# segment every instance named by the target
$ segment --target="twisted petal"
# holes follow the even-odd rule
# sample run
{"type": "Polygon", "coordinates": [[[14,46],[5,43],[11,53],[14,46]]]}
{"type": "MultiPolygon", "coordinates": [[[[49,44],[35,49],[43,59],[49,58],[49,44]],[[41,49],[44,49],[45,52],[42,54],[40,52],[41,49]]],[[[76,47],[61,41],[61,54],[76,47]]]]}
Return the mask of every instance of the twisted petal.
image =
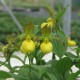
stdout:
{"type": "Polygon", "coordinates": [[[48,24],[49,23],[45,22],[41,24],[41,29],[47,26],[48,24]]]}
{"type": "Polygon", "coordinates": [[[49,18],[47,19],[48,27],[54,28],[53,27],[55,26],[56,22],[56,20],[51,18],[49,18]]]}

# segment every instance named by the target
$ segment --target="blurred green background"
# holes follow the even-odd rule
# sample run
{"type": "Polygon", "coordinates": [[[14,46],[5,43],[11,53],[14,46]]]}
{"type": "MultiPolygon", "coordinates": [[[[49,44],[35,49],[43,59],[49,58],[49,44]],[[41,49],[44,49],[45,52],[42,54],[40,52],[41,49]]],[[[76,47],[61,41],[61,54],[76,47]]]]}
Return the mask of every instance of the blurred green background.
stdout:
{"type": "MultiPolygon", "coordinates": [[[[43,0],[39,0],[39,1],[36,0],[32,2],[31,0],[15,0],[11,3],[12,5],[11,7],[10,4],[10,0],[6,0],[8,6],[9,5],[12,9],[13,7],[13,10],[14,14],[20,23],[23,27],[26,26],[27,23],[31,21],[36,25],[41,25],[42,22],[46,21],[46,18],[49,16],[47,11],[46,10],[47,17],[45,17],[46,15],[42,13],[42,15],[41,13],[39,17],[38,15],[40,14],[38,13],[37,17],[36,14],[34,18],[34,16],[30,16],[29,13],[26,13],[28,12],[23,9],[31,9],[33,12],[33,14],[37,13],[38,10],[42,9],[42,6],[45,5],[50,5],[49,2],[50,4],[50,0],[48,1],[44,0],[44,3],[43,0]],[[19,11],[17,11],[18,8],[19,11]],[[38,9],[36,8],[39,7],[38,9]],[[41,5],[41,9],[40,7],[41,5]],[[17,6],[17,9],[16,8],[17,6]]],[[[6,43],[6,39],[9,34],[14,33],[18,33],[19,30],[18,29],[16,25],[10,16],[7,12],[3,10],[2,4],[0,2],[0,42],[5,43],[6,43]]],[[[80,16],[79,12],[80,6],[80,0],[72,0],[72,16],[71,31],[71,37],[77,41],[79,41],[80,39],[79,32],[80,34],[80,20],[79,16],[80,16]]],[[[54,6],[55,8],[57,7],[55,6],[54,6]]]]}

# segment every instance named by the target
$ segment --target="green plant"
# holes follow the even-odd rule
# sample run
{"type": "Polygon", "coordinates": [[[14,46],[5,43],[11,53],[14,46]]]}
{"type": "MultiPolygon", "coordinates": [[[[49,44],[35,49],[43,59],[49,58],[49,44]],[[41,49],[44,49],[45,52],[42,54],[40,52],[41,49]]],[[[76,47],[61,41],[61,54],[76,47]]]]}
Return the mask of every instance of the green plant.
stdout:
{"type": "Polygon", "coordinates": [[[35,26],[32,22],[29,22],[24,28],[24,33],[16,35],[14,34],[10,35],[7,39],[7,43],[2,49],[5,58],[5,62],[0,61],[1,66],[3,65],[7,67],[10,71],[11,72],[0,71],[0,79],[6,80],[4,79],[11,77],[12,77],[16,80],[75,80],[78,76],[80,73],[80,69],[75,73],[72,72],[71,67],[74,65],[79,68],[80,68],[80,57],[79,52],[80,54],[80,48],[75,48],[76,54],[76,56],[71,53],[72,52],[67,52],[67,48],[69,43],[68,44],[68,39],[62,30],[60,26],[62,16],[63,16],[66,10],[66,8],[62,9],[64,10],[59,10],[58,14],[55,14],[54,16],[52,9],[48,8],[50,14],[50,18],[46,21],[46,24],[42,25],[40,29],[40,25],[35,26]],[[22,66],[18,66],[12,67],[10,63],[11,58],[15,58],[21,61],[23,65],[22,66]],[[48,52],[52,52],[53,56],[51,61],[46,62],[42,59],[48,52]],[[24,60],[23,60],[19,57],[13,54],[13,52],[19,50],[19,48],[24,55],[25,55],[24,60]],[[29,59],[29,64],[26,64],[26,60],[27,56],[29,59]],[[35,57],[36,62],[34,65],[33,60],[35,57]],[[58,61],[55,56],[56,56],[60,59],[58,61]],[[56,22],[55,24],[53,23],[56,22]],[[65,56],[67,57],[64,57],[65,56]]]}

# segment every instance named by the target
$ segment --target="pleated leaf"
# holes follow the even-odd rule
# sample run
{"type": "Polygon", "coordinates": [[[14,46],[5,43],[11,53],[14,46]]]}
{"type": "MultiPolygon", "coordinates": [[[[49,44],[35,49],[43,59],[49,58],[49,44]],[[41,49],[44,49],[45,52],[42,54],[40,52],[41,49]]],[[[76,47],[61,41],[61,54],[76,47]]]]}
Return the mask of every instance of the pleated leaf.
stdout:
{"type": "Polygon", "coordinates": [[[55,38],[52,43],[53,43],[53,50],[54,54],[58,56],[60,58],[62,58],[65,53],[67,49],[67,38],[63,31],[61,31],[57,30],[55,36],[55,38]]]}

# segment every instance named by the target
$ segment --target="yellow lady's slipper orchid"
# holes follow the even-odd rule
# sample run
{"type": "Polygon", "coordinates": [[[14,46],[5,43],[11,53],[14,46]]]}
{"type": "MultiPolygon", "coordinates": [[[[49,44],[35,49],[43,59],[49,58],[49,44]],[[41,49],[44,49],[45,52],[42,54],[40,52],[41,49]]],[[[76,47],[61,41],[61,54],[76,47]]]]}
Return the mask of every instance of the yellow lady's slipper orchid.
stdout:
{"type": "Polygon", "coordinates": [[[48,21],[41,24],[41,29],[45,27],[48,27],[53,28],[55,26],[56,22],[56,20],[51,18],[49,18],[46,20],[48,21]]]}
{"type": "Polygon", "coordinates": [[[44,42],[40,45],[40,48],[43,53],[47,53],[51,52],[53,47],[51,42],[46,42],[48,43],[44,42]]]}
{"type": "Polygon", "coordinates": [[[20,48],[21,52],[26,54],[28,52],[33,52],[35,48],[35,43],[31,40],[27,40],[23,41],[23,42],[20,48]]]}
{"type": "Polygon", "coordinates": [[[74,47],[75,45],[76,47],[76,42],[73,40],[68,39],[68,46],[74,47]]]}

